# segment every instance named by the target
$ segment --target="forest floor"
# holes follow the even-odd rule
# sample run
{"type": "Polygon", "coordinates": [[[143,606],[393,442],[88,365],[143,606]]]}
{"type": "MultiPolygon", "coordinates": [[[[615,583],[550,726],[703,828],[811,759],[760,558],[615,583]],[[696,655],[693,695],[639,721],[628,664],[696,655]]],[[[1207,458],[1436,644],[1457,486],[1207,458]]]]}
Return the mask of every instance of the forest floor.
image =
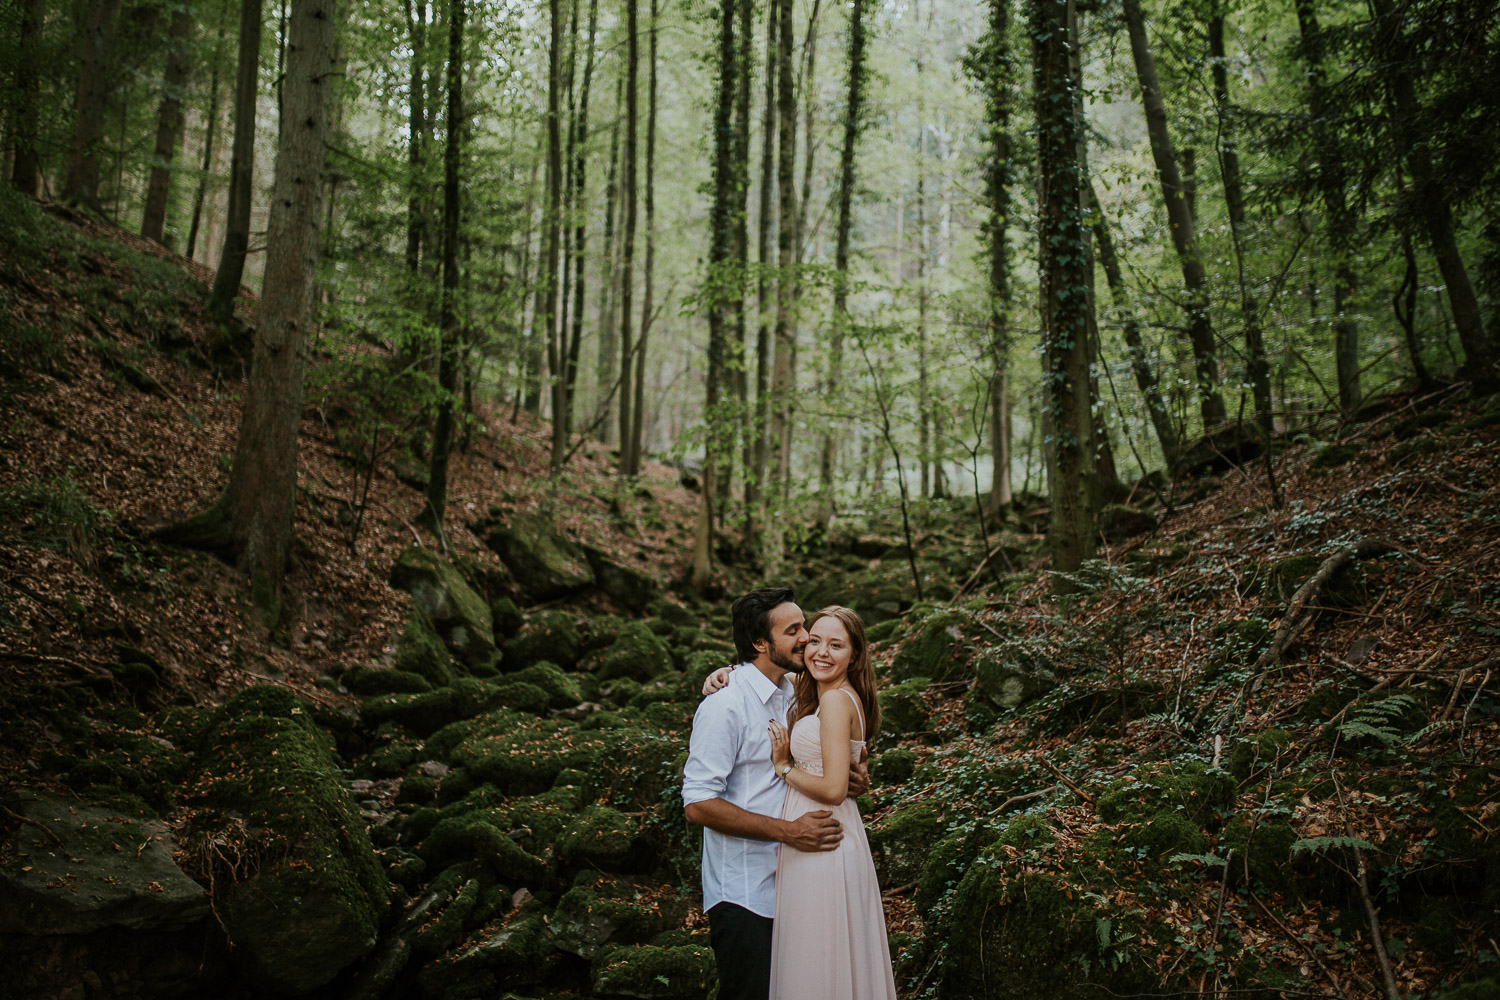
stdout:
{"type": "MultiPolygon", "coordinates": [[[[1069,601],[1054,600],[1040,555],[956,599],[950,586],[881,630],[876,663],[887,684],[928,675],[911,699],[917,721],[884,737],[869,815],[904,996],[965,996],[974,948],[990,943],[983,914],[1025,904],[1034,930],[1012,927],[1012,969],[1045,987],[1064,961],[1073,977],[1144,966],[1175,994],[1255,986],[1270,995],[1423,996],[1500,970],[1500,535],[1500,409],[1453,386],[1399,396],[1360,422],[1313,429],[1277,453],[1275,494],[1258,464],[1178,485],[1194,499],[1155,513],[1156,527],[1106,545],[1069,601]],[[1055,876],[1088,908],[1044,913],[1028,890],[1055,876]],[[994,667],[1036,683],[1017,705],[984,684],[994,667]],[[988,888],[963,875],[978,858],[1011,865],[988,888]],[[897,883],[890,877],[904,848],[923,858],[897,883]],[[1040,824],[1034,843],[1006,839],[1029,823],[1040,824]],[[1302,587],[1325,569],[1328,586],[1302,587]],[[930,860],[952,860],[949,880],[930,860]]],[[[349,517],[357,485],[338,393],[315,387],[304,413],[294,558],[283,625],[267,630],[234,569],[207,555],[155,542],[152,530],[205,508],[223,489],[234,448],[243,366],[216,356],[201,309],[205,270],[118,230],[56,208],[0,236],[0,664],[0,805],[21,788],[68,789],[46,756],[61,740],[45,707],[74,688],[94,688],[148,711],[167,701],[206,708],[255,683],[285,686],[313,704],[354,717],[360,702],[335,680],[346,667],[388,661],[409,600],[388,584],[390,568],[409,544],[439,545],[415,523],[424,499],[398,461],[378,462],[358,536],[349,517]],[[141,655],[162,675],[158,693],[140,694],[119,664],[141,655]]],[[[622,488],[603,444],[582,448],[556,484],[546,477],[549,427],[524,414],[482,407],[465,451],[454,456],[448,516],[451,556],[502,593],[514,583],[480,533],[490,510],[544,509],[571,534],[673,588],[685,570],[698,498],[663,464],[622,488]]],[[[984,553],[961,503],[922,506],[919,530],[961,540],[939,556],[950,579],[968,579],[984,553]]],[[[894,534],[886,521],[841,526],[835,541],[894,534]]],[[[613,611],[600,596],[571,602],[581,618],[613,611]]],[[[801,576],[812,583],[831,564],[813,555],[801,576]]]]}

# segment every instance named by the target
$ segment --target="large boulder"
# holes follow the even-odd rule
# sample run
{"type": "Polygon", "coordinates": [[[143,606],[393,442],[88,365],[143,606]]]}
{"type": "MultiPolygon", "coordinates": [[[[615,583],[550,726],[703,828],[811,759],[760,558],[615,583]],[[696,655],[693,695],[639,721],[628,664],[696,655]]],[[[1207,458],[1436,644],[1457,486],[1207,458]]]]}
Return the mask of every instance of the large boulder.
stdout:
{"type": "Polygon", "coordinates": [[[644,571],[627,565],[598,548],[586,545],[582,550],[593,573],[597,587],[618,607],[636,614],[644,612],[655,595],[656,581],[644,571]]]}
{"type": "Polygon", "coordinates": [[[470,666],[489,667],[494,664],[497,652],[494,637],[492,613],[486,602],[467,582],[459,571],[433,550],[411,546],[402,553],[392,570],[390,580],[391,585],[410,594],[413,601],[434,625],[448,647],[459,660],[470,666]]]}
{"type": "Polygon", "coordinates": [[[206,855],[220,844],[234,844],[239,862],[216,882],[215,910],[225,928],[236,964],[264,988],[295,996],[315,991],[373,948],[389,889],[359,811],[340,779],[341,767],[327,735],[314,724],[307,706],[285,689],[260,685],[243,691],[218,711],[203,742],[187,805],[197,813],[190,851],[198,844],[206,855]]]}
{"type": "Polygon", "coordinates": [[[999,708],[1014,708],[1044,694],[1058,685],[1058,679],[1043,656],[1029,643],[1022,641],[1010,641],[983,649],[975,661],[976,685],[987,699],[999,708]]]}
{"type": "Polygon", "coordinates": [[[641,622],[628,622],[621,629],[614,642],[603,655],[598,668],[599,679],[629,678],[641,681],[649,680],[673,668],[674,663],[671,651],[667,644],[641,622]]]}
{"type": "Polygon", "coordinates": [[[877,866],[881,884],[885,889],[916,882],[933,847],[945,835],[946,827],[941,808],[933,803],[920,802],[897,810],[869,832],[870,842],[879,854],[877,866]]]}
{"type": "Polygon", "coordinates": [[[504,644],[503,668],[508,671],[521,670],[541,662],[549,662],[566,669],[576,665],[583,650],[583,640],[578,629],[575,616],[558,610],[545,610],[534,613],[524,627],[504,644]]]}
{"type": "Polygon", "coordinates": [[[937,682],[969,679],[974,675],[970,663],[974,647],[967,634],[973,623],[969,613],[958,609],[944,609],[933,612],[921,624],[920,629],[901,644],[892,662],[891,671],[892,680],[898,682],[917,677],[925,677],[937,682]]]}
{"type": "Polygon", "coordinates": [[[174,843],[165,825],[141,804],[133,808],[127,800],[114,805],[88,804],[39,795],[24,798],[17,811],[28,823],[19,827],[0,864],[0,933],[78,935],[109,927],[165,930],[185,927],[209,916],[208,894],[173,862],[174,843]]]}
{"type": "Polygon", "coordinates": [[[590,960],[610,945],[648,943],[657,935],[678,925],[687,914],[686,904],[676,896],[662,894],[658,887],[613,876],[586,873],[580,875],[572,888],[563,895],[551,920],[554,947],[590,960]]]}
{"type": "Polygon", "coordinates": [[[491,526],[485,543],[497,553],[511,571],[523,592],[533,600],[544,601],[574,593],[595,584],[595,575],[582,549],[557,527],[549,517],[538,512],[515,512],[491,526]]]}
{"type": "Polygon", "coordinates": [[[622,947],[607,951],[594,963],[593,990],[598,995],[644,998],[648,1000],[685,1000],[707,996],[716,979],[713,953],[709,948],[696,945],[661,946],[645,945],[636,947],[622,947]]]}

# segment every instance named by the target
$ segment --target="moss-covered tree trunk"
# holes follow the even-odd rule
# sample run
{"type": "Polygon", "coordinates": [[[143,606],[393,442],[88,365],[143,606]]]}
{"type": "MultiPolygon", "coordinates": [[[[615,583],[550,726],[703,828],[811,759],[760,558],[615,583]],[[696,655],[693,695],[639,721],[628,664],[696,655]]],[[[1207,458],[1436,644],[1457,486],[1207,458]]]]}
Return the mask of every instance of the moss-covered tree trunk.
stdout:
{"type": "Polygon", "coordinates": [[[161,243],[167,207],[172,165],[184,124],[182,105],[183,89],[187,82],[191,63],[188,47],[193,25],[192,12],[184,7],[173,11],[161,99],[158,110],[155,150],[149,182],[141,235],[161,243]]]}
{"type": "Polygon", "coordinates": [[[757,234],[757,261],[761,266],[757,272],[756,293],[757,310],[756,373],[756,397],[753,410],[746,409],[744,434],[747,454],[747,464],[744,494],[746,515],[744,540],[747,551],[757,551],[761,545],[759,508],[769,455],[768,436],[772,313],[768,308],[770,284],[765,265],[770,260],[770,237],[773,203],[775,154],[777,135],[776,103],[778,52],[778,16],[781,4],[772,0],[767,5],[766,51],[757,234]]]}
{"type": "Polygon", "coordinates": [[[452,0],[449,12],[448,81],[444,162],[444,196],[442,242],[442,292],[438,365],[438,378],[443,397],[439,404],[433,431],[427,492],[427,520],[441,533],[446,506],[449,457],[453,442],[455,393],[459,368],[460,341],[462,333],[458,307],[460,210],[462,193],[460,175],[464,115],[463,94],[463,39],[465,12],[463,0],[452,0]]]}
{"type": "Polygon", "coordinates": [[[233,109],[234,131],[229,182],[229,200],[225,238],[208,305],[209,316],[217,325],[226,326],[233,317],[234,305],[238,297],[248,245],[252,191],[256,106],[258,95],[258,74],[261,37],[261,0],[241,0],[240,30],[234,104],[233,109]]]}
{"type": "Polygon", "coordinates": [[[39,143],[40,133],[41,40],[47,7],[46,0],[27,0],[22,8],[18,35],[17,58],[14,68],[16,105],[12,129],[14,141],[12,183],[16,189],[29,196],[35,196],[41,176],[39,143]]]}
{"type": "Polygon", "coordinates": [[[292,0],[287,75],[283,89],[286,111],[281,123],[270,217],[268,221],[265,287],[227,498],[230,531],[242,566],[249,572],[257,602],[274,616],[293,532],[297,486],[297,453],[307,353],[306,341],[313,319],[313,301],[319,248],[324,161],[337,71],[334,0],[292,0]]]}

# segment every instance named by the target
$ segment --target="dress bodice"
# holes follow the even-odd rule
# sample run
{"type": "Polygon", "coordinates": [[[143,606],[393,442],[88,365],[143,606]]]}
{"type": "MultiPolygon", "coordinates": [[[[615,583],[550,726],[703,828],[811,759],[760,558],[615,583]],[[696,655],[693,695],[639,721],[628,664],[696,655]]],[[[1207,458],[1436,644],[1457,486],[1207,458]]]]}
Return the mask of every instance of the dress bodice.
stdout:
{"type": "MultiPolygon", "coordinates": [[[[800,719],[793,727],[789,742],[792,756],[799,768],[817,776],[823,776],[823,767],[819,713],[815,712],[800,719]]],[[[865,745],[865,740],[849,740],[851,759],[858,760],[865,745]]],[[[856,710],[859,710],[856,700],[856,710]]]]}

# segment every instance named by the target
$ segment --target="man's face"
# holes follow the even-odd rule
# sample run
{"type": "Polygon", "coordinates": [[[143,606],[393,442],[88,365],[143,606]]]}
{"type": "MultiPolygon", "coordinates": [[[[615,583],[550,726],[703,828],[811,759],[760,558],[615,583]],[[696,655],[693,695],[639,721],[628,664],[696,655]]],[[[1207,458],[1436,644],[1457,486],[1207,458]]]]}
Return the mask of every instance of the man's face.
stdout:
{"type": "Polygon", "coordinates": [[[808,635],[804,622],[804,616],[799,606],[792,602],[785,602],[772,609],[769,615],[770,639],[768,652],[771,663],[782,670],[800,674],[805,670],[803,651],[808,635]]]}

